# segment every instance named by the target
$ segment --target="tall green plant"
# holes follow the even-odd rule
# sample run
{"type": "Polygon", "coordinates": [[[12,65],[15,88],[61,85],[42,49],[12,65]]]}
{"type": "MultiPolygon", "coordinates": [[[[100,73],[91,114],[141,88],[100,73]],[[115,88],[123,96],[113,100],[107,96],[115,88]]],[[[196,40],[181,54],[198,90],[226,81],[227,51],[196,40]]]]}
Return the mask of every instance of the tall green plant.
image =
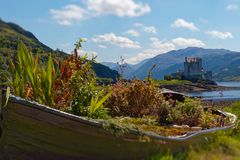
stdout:
{"type": "Polygon", "coordinates": [[[52,91],[53,93],[52,87],[53,89],[53,79],[54,75],[53,77],[54,70],[52,56],[50,55],[48,60],[48,64],[47,65],[46,70],[43,68],[41,68],[41,88],[43,93],[42,97],[42,101],[46,103],[47,105],[52,106],[54,102],[53,98],[52,98],[53,96],[52,91]]]}
{"type": "Polygon", "coordinates": [[[17,55],[18,61],[15,67],[15,63],[9,53],[8,55],[9,67],[9,71],[11,75],[11,79],[9,79],[10,84],[12,87],[14,91],[14,94],[20,96],[20,97],[24,97],[25,85],[26,85],[27,77],[27,73],[26,66],[28,65],[26,61],[26,55],[28,52],[26,46],[21,42],[19,42],[18,46],[17,55]]]}
{"type": "Polygon", "coordinates": [[[30,98],[41,103],[43,103],[47,105],[52,106],[54,102],[53,99],[52,95],[53,89],[52,91],[53,83],[53,77],[56,78],[56,76],[53,76],[54,71],[54,67],[52,57],[51,55],[49,56],[48,63],[46,67],[45,66],[41,67],[39,63],[38,53],[35,58],[28,50],[26,46],[21,42],[19,42],[18,47],[17,57],[17,61],[15,64],[13,60],[9,55],[9,69],[11,74],[11,78],[9,80],[12,87],[15,95],[25,98],[30,98]]]}

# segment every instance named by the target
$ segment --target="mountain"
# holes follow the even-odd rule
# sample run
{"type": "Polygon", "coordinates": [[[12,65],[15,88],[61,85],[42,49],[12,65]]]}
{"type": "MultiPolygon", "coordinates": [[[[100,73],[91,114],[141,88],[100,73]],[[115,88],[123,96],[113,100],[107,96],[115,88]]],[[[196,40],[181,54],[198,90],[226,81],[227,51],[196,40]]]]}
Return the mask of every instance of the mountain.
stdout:
{"type": "Polygon", "coordinates": [[[137,77],[142,79],[147,76],[147,74],[150,68],[155,64],[157,64],[157,67],[153,70],[152,75],[154,78],[161,79],[165,76],[163,75],[169,74],[183,68],[183,63],[185,59],[185,57],[201,57],[203,60],[203,67],[207,70],[209,70],[213,72],[213,76],[214,80],[223,81],[236,80],[240,80],[240,52],[235,52],[223,49],[207,49],[192,47],[188,48],[179,50],[171,51],[167,53],[159,55],[150,59],[146,62],[133,73],[133,75],[137,77]]]}
{"type": "MultiPolygon", "coordinates": [[[[50,52],[54,56],[52,57],[61,61],[65,58],[70,56],[62,51],[52,49],[46,45],[42,43],[30,32],[24,29],[18,25],[13,23],[7,23],[0,19],[0,59],[1,69],[6,59],[7,53],[12,53],[12,56],[16,58],[17,48],[18,41],[20,40],[34,53],[39,53],[39,58],[44,62],[46,62],[50,52]]],[[[96,73],[96,75],[102,78],[111,78],[115,81],[118,76],[119,78],[119,74],[115,71],[106,66],[103,65],[99,63],[93,64],[93,68],[96,73]]]]}
{"type": "Polygon", "coordinates": [[[125,66],[124,67],[123,71],[121,71],[120,72],[120,67],[117,63],[109,62],[101,62],[101,64],[105,65],[112,69],[113,70],[117,71],[120,75],[121,73],[122,72],[123,72],[123,77],[127,79],[131,78],[131,74],[134,73],[135,69],[134,70],[134,65],[129,64],[125,63],[121,66],[125,66]]]}
{"type": "Polygon", "coordinates": [[[99,62],[102,64],[109,67],[110,69],[114,69],[118,67],[118,64],[113,62],[99,62]]]}
{"type": "Polygon", "coordinates": [[[120,67],[118,66],[114,68],[113,69],[117,71],[119,72],[117,73],[123,74],[123,77],[127,79],[130,79],[132,74],[134,73],[135,69],[134,70],[133,65],[125,63],[121,66],[124,66],[123,71],[120,71],[120,67]]]}
{"type": "Polygon", "coordinates": [[[53,50],[49,47],[40,42],[31,32],[27,31],[21,27],[16,24],[12,23],[8,23],[1,20],[0,21],[0,53],[4,55],[4,56],[9,52],[13,54],[14,55],[16,55],[17,47],[19,39],[20,40],[34,53],[39,52],[40,57],[42,60],[46,60],[50,52],[54,54],[53,56],[58,59],[62,59],[61,60],[67,57],[67,54],[63,52],[59,51],[55,51],[53,50]]]}
{"type": "Polygon", "coordinates": [[[151,59],[145,59],[140,62],[136,64],[132,65],[132,67],[135,71],[136,70],[139,68],[148,61],[151,59]]]}
{"type": "Polygon", "coordinates": [[[117,80],[119,77],[120,76],[118,72],[114,70],[113,70],[106,66],[99,63],[93,63],[93,69],[95,72],[97,76],[97,77],[106,78],[110,78],[115,81],[117,81],[117,80]]]}
{"type": "MultiPolygon", "coordinates": [[[[124,68],[123,74],[124,78],[129,79],[133,78],[134,76],[135,71],[148,61],[150,59],[146,59],[136,64],[131,64],[125,63],[123,64],[124,68]]],[[[118,71],[119,74],[121,72],[119,68],[119,65],[117,63],[111,62],[101,62],[101,64],[105,65],[114,70],[118,71]]]]}

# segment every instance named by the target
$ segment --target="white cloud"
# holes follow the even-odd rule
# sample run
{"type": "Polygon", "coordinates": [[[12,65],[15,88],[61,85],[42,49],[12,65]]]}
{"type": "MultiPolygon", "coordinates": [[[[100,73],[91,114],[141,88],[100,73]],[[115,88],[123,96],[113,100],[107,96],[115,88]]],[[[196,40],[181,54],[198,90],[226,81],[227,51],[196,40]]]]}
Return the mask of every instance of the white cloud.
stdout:
{"type": "Polygon", "coordinates": [[[136,23],[132,25],[134,25],[134,26],[139,28],[144,31],[144,32],[153,34],[157,34],[157,29],[153,26],[145,26],[144,24],[140,23],[136,23]]]}
{"type": "Polygon", "coordinates": [[[153,41],[157,41],[160,40],[156,37],[152,37],[151,36],[150,41],[155,42],[153,41]]]}
{"type": "Polygon", "coordinates": [[[140,27],[145,26],[141,23],[134,23],[135,28],[136,27],[140,27]]]}
{"type": "Polygon", "coordinates": [[[150,58],[152,58],[160,54],[163,54],[173,50],[188,47],[202,47],[206,45],[200,40],[192,38],[188,39],[180,37],[168,41],[164,40],[165,41],[160,40],[156,37],[152,37],[150,38],[151,44],[151,48],[143,51],[134,56],[130,57],[126,59],[126,62],[130,64],[135,64],[140,62],[145,59],[150,58]]]}
{"type": "Polygon", "coordinates": [[[128,58],[126,60],[127,63],[134,64],[138,63],[143,60],[145,59],[154,57],[160,54],[166,53],[170,51],[175,50],[175,45],[173,43],[169,42],[165,42],[161,41],[157,38],[155,37],[150,38],[151,42],[152,40],[151,47],[150,49],[143,50],[145,51],[139,53],[135,56],[128,58]]]}
{"type": "Polygon", "coordinates": [[[226,10],[229,11],[235,11],[239,9],[239,6],[235,4],[230,4],[226,6],[226,10]]]}
{"type": "Polygon", "coordinates": [[[98,53],[95,51],[90,51],[84,50],[80,49],[82,50],[78,50],[78,54],[81,56],[85,56],[87,54],[88,55],[88,59],[92,59],[92,57],[96,57],[97,58],[98,53]]]}
{"type": "Polygon", "coordinates": [[[229,32],[222,32],[214,30],[210,31],[207,31],[206,34],[211,35],[211,36],[216,38],[223,39],[233,38],[233,35],[229,32]]]}
{"type": "Polygon", "coordinates": [[[86,0],[86,5],[88,10],[93,12],[98,15],[115,15],[121,17],[136,17],[141,16],[151,11],[151,9],[149,5],[145,3],[137,3],[133,1],[135,0],[86,0]]]}
{"type": "Polygon", "coordinates": [[[152,37],[150,38],[151,44],[151,48],[149,49],[147,49],[142,52],[141,52],[134,56],[127,58],[126,61],[127,63],[134,64],[138,63],[143,60],[145,59],[154,57],[160,54],[163,54],[176,49],[176,48],[195,47],[202,47],[206,45],[200,40],[192,38],[188,39],[179,37],[180,38],[176,38],[169,41],[162,41],[160,40],[156,37],[152,37]]]}
{"type": "Polygon", "coordinates": [[[156,28],[153,26],[144,26],[143,29],[146,33],[149,33],[156,34],[157,32],[156,28]]]}
{"type": "Polygon", "coordinates": [[[206,45],[200,40],[193,38],[186,39],[186,38],[179,37],[172,40],[172,42],[176,45],[183,47],[202,47],[206,45]]]}
{"type": "Polygon", "coordinates": [[[176,28],[183,28],[188,29],[192,31],[198,31],[199,30],[195,25],[194,23],[186,21],[187,20],[181,19],[177,19],[172,25],[171,23],[171,27],[176,28]]]}
{"type": "Polygon", "coordinates": [[[77,5],[71,4],[70,4],[61,9],[57,10],[55,9],[51,9],[50,12],[55,20],[56,20],[58,24],[66,26],[72,25],[73,23],[78,22],[87,18],[88,18],[88,14],[87,11],[77,5]]]}
{"type": "Polygon", "coordinates": [[[140,35],[138,31],[134,30],[127,30],[129,31],[125,32],[125,34],[130,35],[136,37],[138,37],[140,35]]]}
{"type": "Polygon", "coordinates": [[[154,54],[152,54],[152,51],[146,50],[142,52],[137,54],[136,56],[133,56],[126,59],[126,63],[131,64],[136,64],[140,62],[145,59],[154,57],[154,54]]]}
{"type": "Polygon", "coordinates": [[[93,42],[100,43],[110,43],[114,45],[118,46],[122,48],[132,48],[136,49],[141,48],[139,44],[139,42],[133,41],[126,37],[118,36],[113,33],[106,33],[108,34],[98,35],[94,38],[93,39],[92,38],[93,42]]]}
{"type": "Polygon", "coordinates": [[[165,53],[167,52],[175,49],[175,45],[173,43],[169,42],[160,41],[158,38],[154,37],[150,38],[150,39],[152,42],[151,47],[154,49],[159,49],[157,50],[161,53],[165,53]]]}
{"type": "Polygon", "coordinates": [[[102,45],[101,44],[97,46],[100,48],[106,49],[108,47],[104,45],[102,45]]]}
{"type": "Polygon", "coordinates": [[[69,26],[75,23],[80,21],[98,16],[107,15],[112,15],[120,17],[138,17],[150,12],[151,10],[150,6],[146,3],[136,2],[133,1],[135,0],[85,0],[84,2],[84,6],[74,5],[76,4],[70,4],[65,6],[61,9],[50,9],[50,13],[52,14],[52,18],[56,20],[58,24],[66,26],[69,26]]]}

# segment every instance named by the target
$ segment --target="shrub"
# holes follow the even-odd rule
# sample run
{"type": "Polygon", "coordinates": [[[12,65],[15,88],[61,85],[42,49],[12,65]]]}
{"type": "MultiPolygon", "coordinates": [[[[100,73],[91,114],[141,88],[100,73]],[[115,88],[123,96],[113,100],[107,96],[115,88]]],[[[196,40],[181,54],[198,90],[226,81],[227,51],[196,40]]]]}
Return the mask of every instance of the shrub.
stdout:
{"type": "Polygon", "coordinates": [[[55,86],[56,94],[55,99],[56,107],[62,110],[68,111],[76,115],[87,116],[93,118],[105,118],[109,115],[107,109],[103,107],[103,104],[106,100],[109,97],[110,93],[105,95],[105,91],[102,87],[97,84],[96,76],[92,68],[92,65],[95,61],[95,57],[89,60],[87,54],[84,56],[78,56],[77,50],[81,49],[82,45],[81,44],[82,40],[80,40],[76,43],[76,47],[74,50],[74,54],[68,58],[61,64],[60,71],[60,75],[56,82],[55,86]]]}
{"type": "Polygon", "coordinates": [[[130,82],[128,82],[120,81],[116,84],[112,86],[112,93],[110,97],[107,102],[107,105],[110,109],[110,114],[114,116],[123,116],[138,117],[142,117],[146,115],[155,115],[157,114],[157,110],[161,105],[163,102],[163,97],[159,89],[150,84],[145,83],[142,81],[138,80],[134,80],[130,82]]]}
{"type": "MultiPolygon", "coordinates": [[[[71,87],[73,92],[72,101],[72,113],[77,115],[86,116],[97,118],[105,118],[107,115],[107,110],[103,107],[103,103],[107,100],[103,100],[102,104],[97,104],[104,96],[105,91],[104,91],[102,87],[98,86],[94,77],[92,77],[90,73],[88,75],[87,73],[83,74],[83,72],[79,71],[77,71],[74,75],[71,80],[71,87]]],[[[108,95],[106,99],[109,97],[108,95]]]]}
{"type": "MultiPolygon", "coordinates": [[[[89,87],[90,83],[95,83],[95,76],[91,67],[91,61],[87,61],[87,56],[82,57],[78,57],[77,52],[75,55],[71,55],[69,58],[65,59],[61,65],[60,66],[60,74],[55,83],[55,87],[56,93],[55,98],[56,108],[63,110],[71,110],[72,100],[75,98],[73,97],[79,95],[79,92],[84,92],[85,90],[89,90],[89,87]]],[[[88,99],[89,101],[92,99],[88,99]]]]}
{"type": "Polygon", "coordinates": [[[108,116],[108,112],[107,108],[103,107],[104,102],[107,100],[111,93],[105,93],[108,92],[108,91],[102,87],[97,85],[95,77],[94,77],[89,73],[85,72],[77,71],[74,75],[71,80],[71,86],[73,93],[72,98],[72,113],[77,115],[86,116],[93,118],[107,118],[108,116]]]}
{"type": "Polygon", "coordinates": [[[218,126],[221,126],[221,121],[219,119],[223,117],[216,115],[213,114],[209,111],[205,111],[204,114],[203,113],[200,119],[200,126],[203,128],[210,128],[218,126]]]}
{"type": "Polygon", "coordinates": [[[200,124],[202,116],[204,113],[203,106],[202,108],[200,100],[194,99],[186,98],[184,102],[177,102],[176,106],[171,108],[169,111],[168,118],[169,121],[176,124],[181,125],[183,125],[196,126],[200,124]]]}
{"type": "Polygon", "coordinates": [[[157,114],[158,112],[158,117],[157,119],[160,124],[166,124],[171,123],[168,118],[169,117],[169,113],[171,108],[171,106],[169,102],[170,101],[164,101],[161,106],[159,106],[158,110],[157,114]]]}

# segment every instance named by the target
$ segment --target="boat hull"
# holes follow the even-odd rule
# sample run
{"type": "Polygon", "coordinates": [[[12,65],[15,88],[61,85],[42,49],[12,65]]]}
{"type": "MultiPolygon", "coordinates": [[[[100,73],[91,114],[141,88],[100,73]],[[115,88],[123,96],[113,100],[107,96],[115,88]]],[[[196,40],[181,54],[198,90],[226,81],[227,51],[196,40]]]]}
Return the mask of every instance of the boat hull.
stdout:
{"type": "Polygon", "coordinates": [[[180,152],[188,148],[189,144],[199,143],[205,141],[213,136],[212,132],[194,136],[181,140],[167,139],[155,137],[150,138],[151,142],[140,142],[139,139],[140,135],[133,133],[129,133],[123,136],[116,136],[105,130],[102,125],[93,121],[62,112],[46,107],[14,98],[10,98],[8,105],[3,111],[3,119],[1,123],[3,130],[0,140],[0,159],[58,159],[86,159],[84,160],[93,159],[148,159],[155,153],[161,151],[166,151],[170,149],[177,152],[180,152]]]}

